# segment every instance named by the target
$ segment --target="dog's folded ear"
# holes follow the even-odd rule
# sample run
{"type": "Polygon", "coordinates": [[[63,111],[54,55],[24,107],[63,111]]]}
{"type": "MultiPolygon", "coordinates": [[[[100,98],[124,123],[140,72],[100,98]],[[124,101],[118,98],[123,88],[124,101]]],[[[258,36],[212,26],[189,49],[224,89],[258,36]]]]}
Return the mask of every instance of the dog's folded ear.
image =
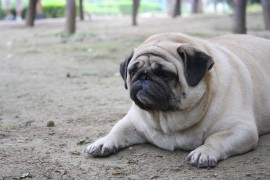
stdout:
{"type": "Polygon", "coordinates": [[[189,45],[184,44],[177,48],[177,51],[181,58],[182,58],[184,67],[184,72],[186,80],[189,86],[193,87],[197,85],[202,79],[207,72],[213,67],[214,63],[213,59],[208,55],[202,51],[193,47],[189,45]]]}
{"type": "Polygon", "coordinates": [[[127,77],[127,68],[129,63],[133,56],[133,52],[135,51],[132,51],[128,57],[120,64],[120,73],[125,83],[125,87],[127,90],[127,85],[126,81],[127,77]]]}

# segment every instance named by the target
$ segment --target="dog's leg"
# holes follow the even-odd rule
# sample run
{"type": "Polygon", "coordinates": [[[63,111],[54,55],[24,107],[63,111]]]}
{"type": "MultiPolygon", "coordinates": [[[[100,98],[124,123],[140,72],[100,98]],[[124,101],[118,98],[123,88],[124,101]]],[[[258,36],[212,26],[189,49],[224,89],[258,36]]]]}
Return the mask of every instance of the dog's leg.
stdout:
{"type": "Polygon", "coordinates": [[[131,145],[145,143],[146,141],[144,138],[139,135],[134,127],[130,121],[129,122],[128,116],[126,116],[118,122],[112,129],[110,133],[106,136],[96,141],[90,145],[89,145],[85,151],[85,153],[86,153],[95,157],[98,156],[107,156],[113,153],[115,153],[120,149],[131,146],[131,145]]]}
{"type": "Polygon", "coordinates": [[[252,124],[247,124],[245,125],[241,124],[230,129],[226,131],[222,131],[214,134],[208,137],[203,145],[199,147],[193,151],[188,155],[187,161],[191,164],[200,167],[216,167],[218,160],[222,160],[234,155],[241,154],[245,153],[255,148],[257,144],[258,140],[258,134],[256,129],[256,125],[252,124]]]}

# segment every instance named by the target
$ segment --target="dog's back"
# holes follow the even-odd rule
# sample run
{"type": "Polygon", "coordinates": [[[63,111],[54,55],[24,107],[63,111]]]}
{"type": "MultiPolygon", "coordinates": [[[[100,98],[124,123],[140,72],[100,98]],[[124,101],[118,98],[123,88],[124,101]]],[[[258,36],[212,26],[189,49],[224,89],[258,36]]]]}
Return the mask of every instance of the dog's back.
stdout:
{"type": "Polygon", "coordinates": [[[261,62],[259,63],[268,69],[270,68],[270,62],[269,64],[270,54],[270,40],[265,39],[250,35],[237,35],[229,34],[231,35],[226,35],[213,38],[212,38],[208,40],[212,43],[218,44],[219,46],[223,46],[229,50],[233,52],[237,52],[237,56],[244,59],[252,59],[253,62],[255,58],[256,59],[261,62]]]}
{"type": "MultiPolygon", "coordinates": [[[[253,107],[258,128],[259,134],[264,134],[270,132],[270,40],[248,35],[226,35],[224,36],[216,37],[208,40],[213,43],[219,47],[224,48],[224,50],[232,53],[239,58],[238,58],[246,67],[252,80],[252,89],[254,97],[254,103],[253,107]]],[[[242,89],[243,93],[247,89],[242,89]]],[[[230,59],[227,60],[230,61],[230,59]]]]}

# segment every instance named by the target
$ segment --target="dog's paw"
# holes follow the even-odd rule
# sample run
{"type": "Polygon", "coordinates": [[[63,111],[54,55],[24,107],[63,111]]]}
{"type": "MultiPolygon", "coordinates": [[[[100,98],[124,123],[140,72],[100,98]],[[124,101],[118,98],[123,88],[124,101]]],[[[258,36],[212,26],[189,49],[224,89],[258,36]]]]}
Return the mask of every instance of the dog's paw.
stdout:
{"type": "Polygon", "coordinates": [[[108,156],[109,155],[117,152],[118,148],[115,142],[111,140],[110,139],[110,138],[105,137],[103,138],[102,138],[89,145],[85,150],[85,153],[87,153],[87,155],[92,155],[94,157],[104,156],[108,156]]]}
{"type": "Polygon", "coordinates": [[[195,166],[200,167],[213,167],[217,166],[217,163],[219,159],[219,154],[217,151],[210,148],[204,145],[203,145],[194,150],[195,151],[190,152],[187,158],[188,163],[195,166]]]}

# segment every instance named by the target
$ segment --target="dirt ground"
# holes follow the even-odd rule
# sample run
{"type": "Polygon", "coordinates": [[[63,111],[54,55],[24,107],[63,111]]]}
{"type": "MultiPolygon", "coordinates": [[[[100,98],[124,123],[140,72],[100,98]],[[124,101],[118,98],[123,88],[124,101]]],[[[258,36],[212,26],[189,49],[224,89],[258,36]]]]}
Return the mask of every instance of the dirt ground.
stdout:
{"type": "MultiPolygon", "coordinates": [[[[175,31],[205,38],[230,33],[231,25],[231,20],[229,16],[216,16],[206,15],[172,19],[156,17],[148,18],[139,18],[139,27],[130,27],[130,18],[126,17],[108,18],[94,18],[90,21],[78,22],[76,34],[70,37],[65,37],[63,32],[64,26],[64,20],[45,20],[36,22],[36,26],[32,28],[25,27],[23,23],[0,23],[0,178],[5,179],[31,178],[36,179],[253,179],[270,179],[270,135],[261,136],[257,149],[246,154],[230,158],[220,162],[216,168],[198,169],[187,164],[185,160],[188,152],[181,151],[169,152],[150,145],[139,145],[123,150],[112,156],[105,158],[86,158],[83,153],[88,143],[93,141],[108,133],[114,124],[125,115],[131,104],[128,93],[118,72],[119,65],[134,47],[138,45],[148,36],[155,33],[175,31]],[[53,127],[46,127],[49,120],[55,123],[53,127]]],[[[270,39],[270,32],[264,31],[262,15],[248,15],[248,33],[270,39]]]]}

